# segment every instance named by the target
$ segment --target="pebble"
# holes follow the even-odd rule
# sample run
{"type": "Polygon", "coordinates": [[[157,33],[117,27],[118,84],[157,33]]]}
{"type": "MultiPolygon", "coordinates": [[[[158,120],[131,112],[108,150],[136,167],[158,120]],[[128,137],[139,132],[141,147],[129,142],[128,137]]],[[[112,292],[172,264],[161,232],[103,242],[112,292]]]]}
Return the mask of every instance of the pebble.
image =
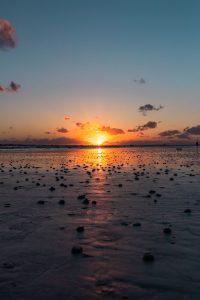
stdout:
{"type": "Polygon", "coordinates": [[[151,253],[147,252],[148,253],[144,253],[143,257],[143,261],[148,262],[153,262],[155,259],[153,255],[151,253]]]}
{"type": "Polygon", "coordinates": [[[84,249],[80,246],[73,246],[71,250],[71,252],[73,255],[77,255],[82,254],[83,250],[84,249]]]}

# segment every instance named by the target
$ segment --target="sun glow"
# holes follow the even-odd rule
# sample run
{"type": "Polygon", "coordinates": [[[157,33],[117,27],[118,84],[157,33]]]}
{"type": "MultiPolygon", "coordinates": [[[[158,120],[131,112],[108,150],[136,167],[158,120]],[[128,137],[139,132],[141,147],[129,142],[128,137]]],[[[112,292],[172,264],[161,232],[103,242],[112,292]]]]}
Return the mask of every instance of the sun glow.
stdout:
{"type": "Polygon", "coordinates": [[[103,134],[99,133],[98,133],[93,136],[89,138],[88,139],[89,142],[94,145],[101,146],[107,141],[107,136],[103,134]]]}

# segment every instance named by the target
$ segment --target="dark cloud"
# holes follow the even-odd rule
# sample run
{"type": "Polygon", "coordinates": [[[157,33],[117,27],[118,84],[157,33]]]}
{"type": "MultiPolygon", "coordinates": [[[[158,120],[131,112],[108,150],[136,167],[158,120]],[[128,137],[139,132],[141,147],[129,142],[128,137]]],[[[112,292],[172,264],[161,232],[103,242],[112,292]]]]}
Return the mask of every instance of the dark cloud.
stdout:
{"type": "Polygon", "coordinates": [[[13,48],[16,46],[16,40],[15,33],[16,33],[15,29],[11,23],[7,20],[0,19],[0,49],[4,49],[13,48]]]}
{"type": "Polygon", "coordinates": [[[184,132],[175,136],[177,137],[175,138],[181,139],[190,140],[190,136],[186,133],[184,132]]]}
{"type": "Polygon", "coordinates": [[[65,121],[70,120],[70,117],[66,115],[65,114],[64,119],[65,121]]]}
{"type": "Polygon", "coordinates": [[[145,117],[149,111],[158,111],[164,108],[162,105],[160,105],[157,107],[151,104],[146,104],[144,105],[139,107],[138,111],[141,112],[145,117]]]}
{"type": "Polygon", "coordinates": [[[182,133],[178,130],[168,130],[166,131],[161,132],[160,131],[159,136],[164,137],[171,137],[169,138],[173,137],[177,136],[177,135],[182,133]]]}
{"type": "Polygon", "coordinates": [[[44,134],[50,135],[52,133],[49,131],[45,131],[44,134]]]}
{"type": "Polygon", "coordinates": [[[69,132],[66,128],[62,127],[60,128],[59,129],[58,127],[57,132],[62,133],[68,133],[69,132]]]}
{"type": "Polygon", "coordinates": [[[157,127],[157,122],[153,121],[150,121],[146,123],[147,124],[137,126],[135,129],[129,129],[128,132],[137,132],[146,130],[151,129],[153,129],[157,127]]]}
{"type": "Polygon", "coordinates": [[[200,135],[200,125],[196,125],[198,126],[188,127],[184,128],[184,130],[182,132],[178,130],[172,130],[164,131],[159,133],[159,136],[163,137],[172,138],[176,138],[181,139],[190,140],[192,136],[196,136],[200,135]]]}
{"type": "Polygon", "coordinates": [[[90,122],[82,123],[83,122],[78,122],[77,121],[76,126],[83,130],[90,124],[90,122]]]}
{"type": "Polygon", "coordinates": [[[20,88],[22,86],[12,81],[11,82],[9,86],[6,86],[0,85],[0,92],[17,92],[20,88]]]}
{"type": "Polygon", "coordinates": [[[186,133],[189,135],[200,135],[200,125],[199,125],[189,128],[186,129],[185,132],[186,133]]]}
{"type": "Polygon", "coordinates": [[[17,92],[21,86],[21,85],[18,84],[12,81],[11,82],[8,88],[7,87],[8,91],[14,92],[17,92]]]}
{"type": "Polygon", "coordinates": [[[134,82],[137,83],[141,84],[145,84],[146,82],[144,78],[139,78],[141,79],[135,79],[134,82]]]}
{"type": "Polygon", "coordinates": [[[103,126],[99,129],[102,131],[104,131],[110,134],[110,135],[114,135],[123,134],[125,133],[124,130],[123,130],[119,128],[112,128],[109,126],[103,126]]]}

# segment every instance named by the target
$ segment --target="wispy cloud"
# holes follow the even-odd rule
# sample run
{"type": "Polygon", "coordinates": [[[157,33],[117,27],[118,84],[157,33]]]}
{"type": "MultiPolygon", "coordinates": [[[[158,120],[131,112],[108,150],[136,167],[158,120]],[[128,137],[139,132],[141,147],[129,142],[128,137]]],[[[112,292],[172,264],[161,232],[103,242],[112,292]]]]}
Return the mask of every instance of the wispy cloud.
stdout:
{"type": "Polygon", "coordinates": [[[82,130],[86,129],[88,127],[90,123],[90,122],[83,123],[81,122],[77,122],[76,125],[78,127],[82,130]]]}
{"type": "Polygon", "coordinates": [[[58,133],[68,133],[69,132],[68,129],[67,129],[63,127],[59,128],[57,130],[58,133]]]}
{"type": "Polygon", "coordinates": [[[22,86],[12,81],[11,82],[9,86],[0,85],[0,92],[17,92],[20,88],[22,86]]]}
{"type": "Polygon", "coordinates": [[[7,20],[1,19],[0,20],[0,49],[4,49],[13,48],[16,46],[16,31],[12,24],[7,20]]]}
{"type": "Polygon", "coordinates": [[[157,107],[151,104],[146,104],[144,105],[139,107],[138,111],[144,115],[145,116],[146,116],[148,112],[153,111],[158,111],[164,108],[162,105],[160,105],[157,107]]]}
{"type": "Polygon", "coordinates": [[[153,121],[150,121],[145,124],[141,125],[140,125],[133,129],[129,129],[128,132],[138,132],[150,129],[155,129],[157,126],[157,122],[153,121]]]}
{"type": "Polygon", "coordinates": [[[103,126],[99,129],[102,131],[104,131],[110,134],[110,135],[114,135],[123,134],[125,133],[123,129],[117,128],[112,128],[109,126],[103,126]]]}
{"type": "Polygon", "coordinates": [[[64,115],[64,119],[65,121],[70,120],[70,117],[66,115],[64,115]]]}
{"type": "Polygon", "coordinates": [[[134,81],[135,83],[144,84],[146,83],[146,80],[143,78],[139,78],[141,79],[134,79],[134,81]]]}
{"type": "Polygon", "coordinates": [[[179,134],[180,134],[182,133],[178,130],[166,130],[168,131],[163,131],[159,133],[159,136],[164,137],[172,138],[178,135],[179,134]]]}

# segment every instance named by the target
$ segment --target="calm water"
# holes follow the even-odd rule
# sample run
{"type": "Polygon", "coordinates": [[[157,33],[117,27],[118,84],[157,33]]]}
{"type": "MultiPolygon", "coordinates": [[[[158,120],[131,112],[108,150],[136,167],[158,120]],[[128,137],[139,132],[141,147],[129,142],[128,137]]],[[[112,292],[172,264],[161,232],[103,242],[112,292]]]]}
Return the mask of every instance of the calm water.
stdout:
{"type": "Polygon", "coordinates": [[[0,150],[0,232],[1,261],[0,292],[2,299],[141,299],[200,299],[200,255],[200,155],[194,147],[185,147],[181,152],[173,148],[159,148],[88,149],[46,150],[0,150]],[[145,252],[150,252],[155,258],[153,263],[145,263],[142,258],[145,252]],[[82,246],[83,254],[73,256],[70,251],[73,246],[82,246]],[[77,233],[76,228],[81,225],[86,229],[83,233],[77,233]],[[90,203],[86,203],[77,197],[84,194],[90,203]],[[171,228],[171,234],[163,234],[163,228],[171,228]],[[59,200],[64,200],[65,204],[59,204],[59,200]],[[133,226],[138,222],[142,226],[133,226]],[[184,211],[190,208],[190,212],[184,211]]]}

